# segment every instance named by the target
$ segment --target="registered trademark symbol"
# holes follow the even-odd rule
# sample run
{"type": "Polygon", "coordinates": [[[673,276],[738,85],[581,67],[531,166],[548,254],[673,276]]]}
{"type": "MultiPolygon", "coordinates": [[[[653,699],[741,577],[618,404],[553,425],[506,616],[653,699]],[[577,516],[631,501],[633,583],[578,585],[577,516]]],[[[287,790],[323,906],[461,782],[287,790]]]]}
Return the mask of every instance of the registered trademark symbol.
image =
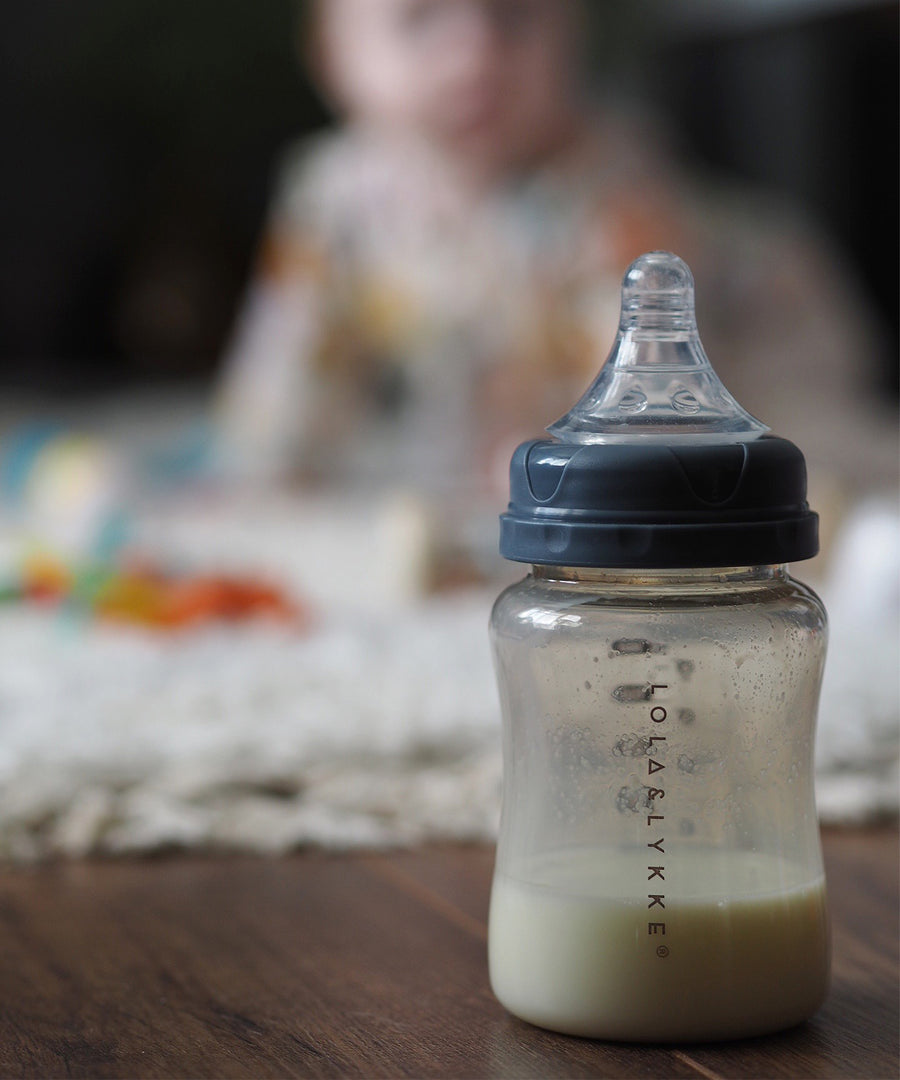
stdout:
{"type": "Polygon", "coordinates": [[[661,958],[666,958],[669,954],[670,951],[668,946],[664,945],[659,945],[656,950],[657,956],[661,958]]]}

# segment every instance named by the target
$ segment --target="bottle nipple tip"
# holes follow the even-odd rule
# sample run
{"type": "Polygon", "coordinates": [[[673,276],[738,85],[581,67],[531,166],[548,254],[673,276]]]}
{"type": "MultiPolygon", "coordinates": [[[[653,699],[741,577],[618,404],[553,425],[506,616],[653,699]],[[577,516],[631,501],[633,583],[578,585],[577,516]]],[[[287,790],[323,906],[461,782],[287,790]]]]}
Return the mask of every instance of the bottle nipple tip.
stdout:
{"type": "Polygon", "coordinates": [[[694,283],[692,274],[687,264],[675,254],[665,251],[655,251],[639,256],[629,267],[624,276],[622,286],[622,315],[624,320],[646,313],[651,316],[665,314],[671,318],[688,320],[687,329],[693,329],[694,295],[694,283]]]}
{"type": "Polygon", "coordinates": [[[643,254],[633,261],[626,271],[623,282],[623,288],[648,292],[662,292],[671,293],[692,290],[694,285],[693,276],[687,264],[679,256],[667,251],[659,250],[643,254]]]}

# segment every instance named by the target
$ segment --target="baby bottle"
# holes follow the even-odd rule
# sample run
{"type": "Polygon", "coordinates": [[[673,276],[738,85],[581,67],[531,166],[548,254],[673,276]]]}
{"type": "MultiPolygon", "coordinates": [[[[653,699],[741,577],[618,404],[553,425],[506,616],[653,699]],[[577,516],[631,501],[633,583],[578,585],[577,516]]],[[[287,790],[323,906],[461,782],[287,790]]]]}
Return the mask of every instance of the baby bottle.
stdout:
{"type": "Polygon", "coordinates": [[[539,1026],[576,1035],[628,1041],[712,1040],[756,1035],[794,1025],[814,1013],[826,995],[829,973],[829,931],[812,770],[815,719],[826,644],[826,615],[815,593],[789,576],[786,564],[817,553],[817,516],[807,508],[805,458],[791,442],[771,435],[731,397],[712,369],[697,334],[691,272],[677,255],[654,251],[635,260],[623,279],[620,331],[595,383],[566,416],[548,428],[553,438],[526,442],[512,456],[509,509],[501,518],[501,553],[532,566],[530,574],[499,596],[491,618],[491,637],[503,711],[504,793],[489,925],[489,974],[495,995],[512,1014],[539,1026]]]}

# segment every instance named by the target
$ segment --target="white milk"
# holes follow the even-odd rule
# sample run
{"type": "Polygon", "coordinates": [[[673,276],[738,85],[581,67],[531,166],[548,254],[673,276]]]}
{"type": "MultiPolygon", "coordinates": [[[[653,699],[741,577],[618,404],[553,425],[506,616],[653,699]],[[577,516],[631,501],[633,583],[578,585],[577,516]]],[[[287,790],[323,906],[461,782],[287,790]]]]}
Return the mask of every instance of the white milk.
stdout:
{"type": "Polygon", "coordinates": [[[495,875],[490,908],[489,953],[491,984],[496,996],[510,1012],[534,1024],[570,1034],[631,1041],[707,1040],[752,1035],[789,1026],[809,1017],[823,1001],[828,984],[829,942],[824,879],[798,882],[799,866],[778,858],[749,852],[682,851],[668,855],[664,880],[647,878],[649,860],[643,852],[580,849],[532,859],[513,877],[498,871],[495,875]],[[663,896],[664,908],[650,900],[651,893],[663,896]]]}

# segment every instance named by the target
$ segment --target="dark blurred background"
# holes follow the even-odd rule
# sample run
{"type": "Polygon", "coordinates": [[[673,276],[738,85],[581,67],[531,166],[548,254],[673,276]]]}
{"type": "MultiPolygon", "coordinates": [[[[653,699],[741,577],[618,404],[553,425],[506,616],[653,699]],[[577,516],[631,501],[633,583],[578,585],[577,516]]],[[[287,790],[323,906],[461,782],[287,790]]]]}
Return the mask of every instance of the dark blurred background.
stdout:
{"type": "MultiPolygon", "coordinates": [[[[0,105],[6,149],[0,187],[4,239],[0,252],[0,386],[61,395],[139,384],[207,379],[215,370],[251,267],[278,157],[287,142],[328,122],[329,114],[302,71],[300,6],[292,0],[9,0],[4,5],[0,105]]],[[[898,278],[898,21],[896,4],[858,0],[637,0],[627,3],[604,0],[588,4],[593,15],[592,68],[599,86],[641,98],[665,118],[690,161],[785,194],[830,233],[858,275],[896,343],[898,278]]],[[[898,392],[894,360],[871,374],[881,392],[898,392]]]]}

